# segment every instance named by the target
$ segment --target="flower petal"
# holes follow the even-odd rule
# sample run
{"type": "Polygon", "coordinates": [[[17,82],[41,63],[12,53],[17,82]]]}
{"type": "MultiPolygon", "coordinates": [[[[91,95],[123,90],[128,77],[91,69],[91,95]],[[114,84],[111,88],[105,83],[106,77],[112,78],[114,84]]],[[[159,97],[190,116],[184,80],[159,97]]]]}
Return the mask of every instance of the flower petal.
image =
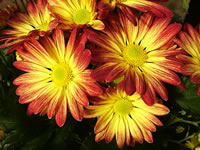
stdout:
{"type": "Polygon", "coordinates": [[[66,120],[67,116],[67,101],[65,97],[63,97],[63,100],[62,98],[61,103],[56,114],[56,118],[54,119],[56,119],[56,123],[57,123],[59,127],[62,127],[64,124],[66,120]]]}
{"type": "Polygon", "coordinates": [[[91,27],[96,30],[103,30],[105,27],[104,23],[100,20],[95,20],[92,22],[92,26],[91,27]]]}

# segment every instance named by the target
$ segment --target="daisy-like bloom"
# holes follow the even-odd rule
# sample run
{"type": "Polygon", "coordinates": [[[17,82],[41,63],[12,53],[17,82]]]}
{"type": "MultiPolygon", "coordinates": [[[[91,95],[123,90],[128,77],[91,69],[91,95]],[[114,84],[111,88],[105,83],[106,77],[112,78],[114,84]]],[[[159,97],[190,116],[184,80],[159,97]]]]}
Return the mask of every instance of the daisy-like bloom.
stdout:
{"type": "Polygon", "coordinates": [[[108,88],[104,93],[97,97],[90,100],[94,105],[88,106],[83,117],[87,118],[91,118],[98,117],[98,119],[94,129],[96,135],[95,139],[97,142],[105,138],[105,140],[108,144],[116,135],[116,141],[119,148],[122,148],[124,144],[131,145],[129,146],[134,146],[136,142],[142,143],[143,139],[149,143],[153,142],[152,132],[156,132],[156,126],[154,125],[162,126],[161,122],[156,116],[160,116],[165,115],[169,113],[169,109],[165,106],[161,104],[157,103],[151,106],[146,105],[141,98],[139,94],[135,93],[129,97],[121,88],[114,89],[108,88]]]}
{"type": "Polygon", "coordinates": [[[56,121],[59,126],[63,126],[65,122],[67,114],[67,105],[72,115],[76,120],[81,121],[83,117],[84,109],[83,107],[88,105],[88,101],[87,94],[92,96],[96,96],[102,93],[101,89],[95,81],[90,76],[92,70],[86,69],[89,63],[91,58],[91,53],[89,49],[85,49],[85,45],[87,38],[85,34],[83,34],[76,38],[76,30],[72,31],[70,38],[66,47],[65,46],[64,34],[61,30],[56,30],[53,34],[53,40],[49,37],[44,37],[40,38],[40,43],[32,37],[30,41],[24,43],[25,50],[18,50],[19,55],[22,57],[22,61],[18,61],[14,62],[14,66],[23,71],[28,73],[23,74],[14,80],[14,84],[19,86],[16,91],[16,94],[20,96],[19,101],[21,104],[30,103],[28,107],[28,115],[41,113],[42,115],[47,114],[49,119],[55,116],[56,121]]]}
{"type": "Polygon", "coordinates": [[[89,26],[93,28],[93,29],[100,30],[104,29],[104,23],[101,21],[96,19],[97,14],[96,9],[96,0],[53,0],[48,0],[48,2],[50,5],[49,9],[51,10],[52,14],[55,18],[58,18],[61,24],[60,27],[60,29],[69,30],[67,29],[72,29],[76,27],[80,27],[89,26]]]}
{"type": "Polygon", "coordinates": [[[175,41],[185,52],[185,54],[181,54],[177,55],[177,58],[181,60],[184,64],[181,69],[181,72],[185,75],[191,76],[190,77],[191,82],[198,85],[198,87],[197,94],[200,95],[200,26],[199,24],[195,30],[190,24],[185,24],[184,29],[184,31],[181,31],[179,34],[178,38],[175,39],[175,41]]]}
{"type": "Polygon", "coordinates": [[[3,48],[11,46],[7,52],[8,53],[9,53],[20,47],[24,41],[29,40],[32,36],[36,38],[38,38],[38,36],[44,36],[57,26],[57,20],[50,16],[50,13],[47,7],[47,0],[37,0],[36,4],[35,1],[30,0],[27,5],[27,9],[28,13],[22,14],[24,13],[17,13],[16,16],[12,17],[11,19],[7,21],[7,24],[13,29],[8,29],[1,31],[1,34],[7,35],[0,39],[1,42],[4,41],[6,42],[0,46],[0,48],[3,48]]]}
{"type": "Polygon", "coordinates": [[[135,23],[135,18],[132,17],[132,14],[136,11],[134,10],[139,10],[143,12],[150,12],[155,15],[159,17],[172,17],[173,15],[173,13],[167,8],[166,7],[159,4],[157,3],[161,2],[165,2],[169,0],[100,0],[100,1],[98,4],[99,13],[98,18],[102,19],[106,19],[105,18],[110,11],[114,10],[114,8],[120,9],[129,19],[131,21],[135,23]]]}
{"type": "Polygon", "coordinates": [[[123,76],[124,78],[119,84],[124,85],[124,89],[128,95],[132,95],[135,91],[141,95],[146,104],[151,105],[155,102],[156,98],[156,91],[164,100],[168,100],[167,92],[164,85],[161,81],[163,81],[177,86],[181,88],[185,88],[184,87],[180,79],[174,72],[175,71],[180,72],[181,63],[177,61],[175,57],[181,50],[176,48],[172,41],[179,30],[180,30],[181,26],[180,24],[173,24],[169,25],[170,18],[156,18],[151,15],[145,12],[139,19],[135,16],[137,20],[137,27],[131,22],[123,15],[121,14],[118,20],[115,19],[113,20],[110,19],[110,23],[106,24],[106,27],[103,33],[97,32],[87,29],[85,31],[88,35],[89,40],[90,40],[99,46],[101,48],[92,49],[92,57],[93,61],[103,64],[95,69],[92,74],[92,77],[98,81],[103,81],[110,82],[114,80],[123,76]]]}
{"type": "Polygon", "coordinates": [[[194,133],[191,139],[186,141],[185,146],[190,149],[195,150],[200,150],[200,145],[199,147],[200,141],[200,133],[194,133]]]}

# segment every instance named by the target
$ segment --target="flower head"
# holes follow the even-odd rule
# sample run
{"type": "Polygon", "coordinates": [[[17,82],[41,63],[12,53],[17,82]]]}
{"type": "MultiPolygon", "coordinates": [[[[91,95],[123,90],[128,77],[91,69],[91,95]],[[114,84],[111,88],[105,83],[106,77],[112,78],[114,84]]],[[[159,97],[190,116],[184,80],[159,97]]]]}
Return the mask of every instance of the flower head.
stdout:
{"type": "Polygon", "coordinates": [[[7,35],[1,39],[0,40],[1,41],[5,41],[5,43],[1,45],[0,44],[0,48],[4,48],[7,47],[12,46],[8,51],[7,53],[9,53],[20,47],[23,42],[30,39],[32,36],[36,38],[38,38],[38,36],[43,36],[57,26],[57,22],[54,18],[50,16],[50,13],[47,7],[47,0],[37,0],[37,4],[32,0],[30,0],[27,5],[27,9],[28,13],[17,13],[16,16],[12,17],[11,19],[7,21],[7,24],[13,29],[8,29],[1,31],[1,34],[7,35]]]}
{"type": "Polygon", "coordinates": [[[174,23],[169,26],[170,18],[154,18],[151,14],[145,13],[138,19],[137,17],[137,26],[130,22],[127,18],[122,15],[120,17],[120,21],[112,20],[106,26],[105,30],[102,31],[105,33],[98,33],[88,29],[86,30],[89,39],[101,48],[92,49],[92,57],[93,61],[98,62],[103,64],[95,69],[92,74],[92,77],[98,81],[103,81],[110,82],[121,77],[125,78],[117,85],[124,86],[125,91],[129,95],[133,94],[135,91],[141,95],[143,100],[149,105],[151,105],[155,102],[156,98],[156,91],[164,100],[168,100],[167,92],[164,85],[161,81],[163,81],[175,85],[179,87],[184,88],[182,83],[178,76],[173,72],[175,71],[180,72],[181,63],[176,60],[175,56],[180,52],[173,43],[172,41],[174,37],[180,29],[182,25],[174,23]]]}
{"type": "Polygon", "coordinates": [[[186,53],[177,55],[177,58],[181,60],[184,64],[181,69],[181,72],[185,75],[191,76],[190,77],[191,82],[198,85],[198,89],[197,94],[200,95],[200,25],[197,26],[197,29],[195,29],[189,24],[185,24],[185,30],[180,32],[179,35],[179,37],[175,39],[175,41],[185,52],[186,53]]]}
{"type": "Polygon", "coordinates": [[[98,4],[99,13],[98,18],[103,19],[108,15],[110,10],[111,11],[115,8],[117,8],[122,11],[124,15],[126,15],[128,19],[134,23],[135,23],[135,18],[132,17],[132,14],[136,11],[134,10],[139,10],[143,12],[149,12],[152,14],[157,16],[158,17],[172,17],[173,15],[173,13],[167,8],[157,3],[160,2],[164,2],[169,0],[100,0],[100,2],[98,4]]]}
{"type": "Polygon", "coordinates": [[[200,142],[199,137],[200,139],[200,133],[195,133],[193,134],[191,139],[186,141],[185,146],[190,149],[195,150],[199,150],[200,148],[200,142]]]}
{"type": "Polygon", "coordinates": [[[104,29],[104,25],[102,21],[96,19],[97,14],[96,9],[96,0],[75,0],[71,1],[65,0],[49,0],[48,2],[50,5],[50,7],[49,7],[52,13],[52,14],[55,18],[59,18],[59,19],[62,24],[60,27],[60,28],[65,29],[71,29],[76,27],[91,26],[93,29],[100,30],[104,29]]]}
{"type": "Polygon", "coordinates": [[[105,140],[108,144],[116,135],[116,141],[119,148],[122,148],[125,143],[128,145],[134,146],[136,142],[142,143],[143,139],[151,144],[153,141],[152,132],[156,131],[156,125],[161,126],[162,124],[156,115],[160,116],[165,115],[169,113],[169,109],[162,104],[156,103],[151,106],[146,105],[141,98],[139,94],[135,93],[129,97],[121,88],[113,89],[109,88],[101,95],[97,97],[92,98],[91,100],[94,104],[87,107],[84,116],[86,118],[91,118],[98,117],[98,119],[94,129],[96,136],[96,141],[99,141],[105,138],[105,140]]]}
{"type": "Polygon", "coordinates": [[[72,32],[66,48],[65,43],[63,32],[59,30],[56,30],[53,35],[53,39],[46,37],[40,38],[40,43],[33,38],[29,41],[24,43],[24,49],[18,50],[19,55],[22,57],[22,61],[16,61],[14,64],[17,68],[26,72],[14,80],[14,84],[19,86],[16,91],[16,94],[20,96],[19,101],[21,104],[30,103],[28,109],[28,114],[36,114],[41,113],[42,115],[47,114],[48,118],[55,116],[56,121],[59,126],[62,126],[65,122],[67,114],[67,105],[71,112],[72,116],[77,120],[81,121],[83,116],[83,107],[88,105],[88,101],[87,94],[94,96],[101,94],[101,90],[95,80],[90,77],[91,71],[87,67],[90,62],[91,54],[89,50],[85,49],[85,44],[87,39],[85,34],[80,35],[76,40],[76,29],[72,32]]]}

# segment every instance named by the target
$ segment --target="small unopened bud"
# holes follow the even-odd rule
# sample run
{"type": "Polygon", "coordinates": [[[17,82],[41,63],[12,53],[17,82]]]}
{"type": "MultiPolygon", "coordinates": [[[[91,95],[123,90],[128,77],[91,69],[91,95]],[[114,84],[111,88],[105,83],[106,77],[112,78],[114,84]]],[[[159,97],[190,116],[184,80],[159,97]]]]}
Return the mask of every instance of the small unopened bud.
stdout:
{"type": "Polygon", "coordinates": [[[4,130],[0,128],[0,142],[3,138],[4,134],[4,130]]]}
{"type": "Polygon", "coordinates": [[[2,74],[0,72],[0,82],[2,79],[2,74]]]}
{"type": "Polygon", "coordinates": [[[187,112],[184,110],[182,110],[178,112],[182,115],[186,115],[187,112]]]}
{"type": "Polygon", "coordinates": [[[18,52],[16,52],[16,60],[18,61],[22,61],[23,60],[21,56],[20,56],[18,52]]]}
{"type": "Polygon", "coordinates": [[[183,132],[185,129],[184,127],[180,126],[179,125],[176,129],[176,133],[178,133],[178,134],[183,132]]]}

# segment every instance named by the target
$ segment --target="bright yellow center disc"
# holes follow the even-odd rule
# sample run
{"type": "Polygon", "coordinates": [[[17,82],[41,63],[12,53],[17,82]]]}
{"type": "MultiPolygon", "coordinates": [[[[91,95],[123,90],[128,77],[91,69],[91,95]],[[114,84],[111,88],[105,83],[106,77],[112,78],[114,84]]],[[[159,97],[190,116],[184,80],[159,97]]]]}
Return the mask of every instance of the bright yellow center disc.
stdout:
{"type": "Polygon", "coordinates": [[[74,19],[75,24],[81,25],[86,24],[91,20],[91,14],[88,10],[84,9],[78,9],[73,16],[73,21],[74,19]]]}
{"type": "Polygon", "coordinates": [[[132,111],[133,107],[131,102],[127,100],[121,100],[117,101],[114,105],[114,111],[119,114],[122,115],[126,115],[130,113],[132,111]]]}
{"type": "Polygon", "coordinates": [[[64,64],[58,64],[52,68],[52,72],[51,76],[52,80],[56,85],[61,86],[65,86],[71,81],[73,77],[72,72],[68,65],[64,64]]]}
{"type": "Polygon", "coordinates": [[[133,45],[128,45],[124,50],[123,55],[126,61],[130,64],[134,66],[140,66],[144,64],[147,58],[146,54],[142,47],[137,45],[135,45],[131,44],[133,45]]]}

